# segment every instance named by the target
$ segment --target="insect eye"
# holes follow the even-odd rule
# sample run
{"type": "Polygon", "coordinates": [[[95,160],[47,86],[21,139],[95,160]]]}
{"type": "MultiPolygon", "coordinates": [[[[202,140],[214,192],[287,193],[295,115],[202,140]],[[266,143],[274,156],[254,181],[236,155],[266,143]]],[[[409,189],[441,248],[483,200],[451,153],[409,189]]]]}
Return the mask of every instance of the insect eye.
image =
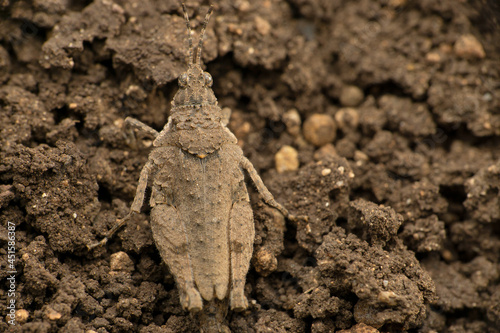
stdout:
{"type": "Polygon", "coordinates": [[[205,85],[209,87],[211,87],[213,83],[213,80],[210,74],[205,72],[204,75],[205,85]]]}
{"type": "Polygon", "coordinates": [[[180,75],[178,81],[180,87],[184,87],[187,86],[188,82],[188,77],[187,73],[184,73],[180,75]]]}

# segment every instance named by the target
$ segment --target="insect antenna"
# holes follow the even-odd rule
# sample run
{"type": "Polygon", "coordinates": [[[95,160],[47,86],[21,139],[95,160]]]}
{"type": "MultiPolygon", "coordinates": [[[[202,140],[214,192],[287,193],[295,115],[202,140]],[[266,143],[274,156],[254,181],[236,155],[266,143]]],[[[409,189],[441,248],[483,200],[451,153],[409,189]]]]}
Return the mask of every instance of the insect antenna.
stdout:
{"type": "Polygon", "coordinates": [[[189,18],[186,7],[184,3],[181,4],[183,11],[185,20],[188,34],[188,49],[187,58],[188,65],[194,64],[193,63],[193,59],[194,61],[193,54],[193,43],[191,29],[190,25],[189,18]]]}
{"type": "Polygon", "coordinates": [[[200,36],[198,45],[197,49],[196,60],[196,64],[201,65],[201,53],[203,42],[204,37],[207,25],[208,25],[208,22],[213,11],[213,5],[210,5],[209,9],[205,17],[205,18],[200,36]]]}

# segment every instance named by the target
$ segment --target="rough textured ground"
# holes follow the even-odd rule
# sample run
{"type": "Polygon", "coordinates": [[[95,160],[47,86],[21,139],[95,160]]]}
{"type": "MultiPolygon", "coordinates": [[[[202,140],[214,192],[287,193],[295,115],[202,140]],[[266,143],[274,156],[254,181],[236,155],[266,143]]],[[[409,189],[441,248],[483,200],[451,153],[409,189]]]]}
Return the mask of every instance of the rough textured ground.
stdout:
{"type": "MultiPolygon", "coordinates": [[[[291,0],[225,1],[214,1],[216,11],[208,27],[203,56],[221,106],[233,110],[229,126],[279,202],[296,214],[309,215],[309,222],[290,223],[261,202],[257,193],[251,189],[257,234],[253,262],[246,286],[251,305],[248,311],[228,314],[229,325],[234,332],[423,332],[499,332],[500,320],[500,87],[499,8],[494,0],[469,3],[465,0],[421,1],[399,0],[291,0]],[[293,169],[279,173],[274,162],[279,150],[286,158],[277,158],[278,166],[293,169]],[[331,118],[311,116],[318,113],[331,118]]],[[[178,1],[140,0],[31,0],[0,0],[0,300],[0,317],[6,318],[7,221],[15,222],[17,241],[18,326],[10,327],[2,319],[0,331],[27,332],[195,332],[193,320],[181,309],[173,278],[159,257],[148,224],[148,207],[105,246],[89,253],[85,245],[103,237],[118,218],[127,214],[141,169],[146,160],[151,142],[146,136],[133,148],[124,133],[123,119],[130,115],[159,130],[166,122],[178,75],[185,69],[185,28],[178,1]]],[[[198,30],[208,7],[206,2],[187,0],[193,27],[198,30]]]]}

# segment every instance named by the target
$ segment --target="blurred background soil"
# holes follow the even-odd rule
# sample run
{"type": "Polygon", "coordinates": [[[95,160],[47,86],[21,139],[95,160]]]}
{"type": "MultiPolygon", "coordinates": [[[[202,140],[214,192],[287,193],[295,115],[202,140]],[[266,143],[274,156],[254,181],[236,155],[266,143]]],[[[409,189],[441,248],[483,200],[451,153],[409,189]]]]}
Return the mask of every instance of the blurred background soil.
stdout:
{"type": "MultiPolygon", "coordinates": [[[[245,290],[252,306],[243,313],[228,313],[228,323],[233,332],[500,332],[500,88],[499,7],[496,1],[333,0],[214,0],[215,8],[204,43],[203,59],[214,80],[214,90],[221,107],[232,110],[229,126],[277,200],[296,214],[309,216],[309,222],[291,223],[262,203],[253,186],[249,184],[256,225],[255,251],[245,290]]],[[[118,218],[126,215],[152,140],[139,134],[136,146],[129,143],[122,122],[129,115],[159,130],[166,124],[178,75],[185,70],[186,30],[178,1],[142,0],[32,0],[0,0],[0,317],[0,332],[196,332],[192,318],[180,306],[174,280],[156,250],[148,223],[148,206],[105,246],[89,252],[85,245],[101,239],[118,218]],[[7,325],[7,221],[16,223],[17,251],[17,326],[7,325]]],[[[189,0],[185,2],[197,37],[208,6],[207,1],[189,0]]]]}

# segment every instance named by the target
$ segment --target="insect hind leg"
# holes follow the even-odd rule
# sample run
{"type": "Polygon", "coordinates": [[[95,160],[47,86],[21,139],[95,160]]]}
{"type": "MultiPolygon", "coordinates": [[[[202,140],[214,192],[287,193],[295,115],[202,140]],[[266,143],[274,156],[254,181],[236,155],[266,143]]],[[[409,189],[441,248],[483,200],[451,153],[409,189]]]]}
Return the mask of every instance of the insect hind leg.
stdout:
{"type": "Polygon", "coordinates": [[[194,312],[202,310],[203,302],[201,296],[194,283],[191,263],[188,250],[188,239],[181,220],[175,207],[165,204],[159,204],[154,206],[151,212],[151,225],[152,233],[161,256],[169,267],[177,283],[180,293],[180,300],[182,307],[194,312]]]}

